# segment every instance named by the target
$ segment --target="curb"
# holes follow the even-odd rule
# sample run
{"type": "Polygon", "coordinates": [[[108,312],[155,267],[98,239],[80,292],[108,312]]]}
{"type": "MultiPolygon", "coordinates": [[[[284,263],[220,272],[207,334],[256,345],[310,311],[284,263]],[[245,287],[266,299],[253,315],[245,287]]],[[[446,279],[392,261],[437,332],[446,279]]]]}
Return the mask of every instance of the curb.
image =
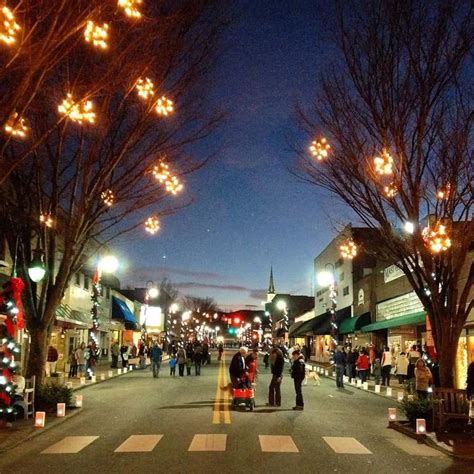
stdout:
{"type": "Polygon", "coordinates": [[[34,428],[35,431],[28,433],[25,437],[10,444],[5,446],[0,446],[0,453],[2,453],[15,448],[21,444],[32,439],[53,428],[63,423],[77,415],[82,412],[82,408],[72,410],[72,411],[63,418],[57,418],[47,424],[42,428],[34,428]]]}

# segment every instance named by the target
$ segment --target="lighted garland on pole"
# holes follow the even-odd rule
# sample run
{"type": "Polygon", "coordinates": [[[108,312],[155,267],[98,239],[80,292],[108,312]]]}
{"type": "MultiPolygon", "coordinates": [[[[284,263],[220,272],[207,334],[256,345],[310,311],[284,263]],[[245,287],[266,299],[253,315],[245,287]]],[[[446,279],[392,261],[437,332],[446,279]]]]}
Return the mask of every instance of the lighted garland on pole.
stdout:
{"type": "MultiPolygon", "coordinates": [[[[98,333],[100,324],[98,310],[100,302],[101,291],[100,278],[99,270],[95,270],[92,281],[91,300],[92,304],[91,311],[92,327],[89,333],[90,340],[91,346],[90,348],[91,352],[89,355],[90,359],[97,360],[99,355],[100,348],[99,346],[98,333]]],[[[93,371],[92,364],[89,364],[88,373],[89,377],[93,375],[93,371]]]]}
{"type": "Polygon", "coordinates": [[[3,285],[4,290],[0,295],[0,317],[2,321],[2,325],[0,331],[1,336],[0,357],[0,414],[5,421],[7,415],[13,413],[12,401],[15,394],[15,390],[16,386],[14,382],[13,377],[16,371],[15,354],[20,353],[20,347],[14,339],[16,327],[23,329],[23,315],[21,297],[21,293],[24,287],[22,278],[12,277],[8,282],[3,285]]]}

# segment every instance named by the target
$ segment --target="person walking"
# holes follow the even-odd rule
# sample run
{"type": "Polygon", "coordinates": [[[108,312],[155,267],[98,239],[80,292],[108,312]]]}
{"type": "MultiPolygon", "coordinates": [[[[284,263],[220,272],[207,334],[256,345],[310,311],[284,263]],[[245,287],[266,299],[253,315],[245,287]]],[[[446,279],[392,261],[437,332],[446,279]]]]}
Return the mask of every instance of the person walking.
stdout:
{"type": "Polygon", "coordinates": [[[219,343],[218,348],[218,360],[219,362],[222,358],[224,350],[223,344],[221,343],[219,343]]]}
{"type": "Polygon", "coordinates": [[[111,364],[111,368],[117,368],[118,364],[118,359],[120,351],[119,345],[117,340],[114,340],[114,341],[111,346],[111,356],[112,360],[111,364]]]}
{"type": "Polygon", "coordinates": [[[124,345],[122,345],[122,346],[120,349],[121,360],[122,366],[123,368],[127,367],[128,359],[128,346],[124,345]]]}
{"type": "Polygon", "coordinates": [[[401,352],[398,357],[396,363],[396,374],[398,378],[399,383],[402,384],[406,381],[407,377],[409,362],[405,352],[401,352]]]}
{"type": "Polygon", "coordinates": [[[415,379],[415,387],[419,398],[426,399],[428,395],[428,389],[432,382],[432,374],[430,370],[426,365],[424,360],[421,358],[416,362],[414,371],[415,379]]]}
{"type": "Polygon", "coordinates": [[[356,363],[357,368],[359,376],[362,382],[366,382],[367,380],[367,376],[369,369],[369,358],[365,349],[362,349],[356,363]]]}
{"type": "MultiPolygon", "coordinates": [[[[305,362],[303,354],[301,354],[300,350],[294,350],[292,354],[293,361],[291,369],[291,376],[294,381],[294,385],[296,396],[296,404],[293,408],[293,410],[304,410],[304,402],[302,392],[302,383],[305,377],[305,362]]],[[[342,354],[342,352],[338,352],[335,354],[342,354]]]]}
{"type": "Polygon", "coordinates": [[[382,371],[382,385],[390,386],[390,381],[392,365],[392,355],[388,346],[385,346],[381,361],[382,371]]]}
{"type": "Polygon", "coordinates": [[[158,378],[161,366],[163,353],[157,342],[155,341],[152,348],[151,347],[150,356],[151,364],[153,375],[154,378],[158,378]]]}
{"type": "Polygon", "coordinates": [[[229,368],[229,373],[233,388],[235,389],[239,388],[239,385],[243,376],[245,376],[246,372],[246,365],[245,358],[248,351],[246,347],[240,347],[239,351],[234,355],[231,361],[229,368]]]}
{"type": "Polygon", "coordinates": [[[194,356],[193,356],[195,371],[195,375],[200,377],[201,373],[202,355],[202,349],[201,345],[197,345],[194,351],[194,356]]]}
{"type": "Polygon", "coordinates": [[[267,406],[281,406],[281,385],[284,366],[284,356],[281,350],[277,348],[273,348],[270,354],[270,358],[272,378],[269,387],[269,396],[267,406]]]}
{"type": "Polygon", "coordinates": [[[170,373],[171,374],[169,375],[174,377],[176,373],[177,357],[175,354],[172,354],[169,360],[170,373]]]}
{"type": "Polygon", "coordinates": [[[177,361],[179,373],[179,376],[182,377],[184,376],[184,370],[186,363],[186,356],[185,351],[182,347],[178,349],[177,357],[177,361]]]}
{"type": "Polygon", "coordinates": [[[69,371],[68,378],[73,378],[77,376],[77,368],[78,370],[77,360],[75,354],[75,349],[73,349],[69,356],[69,362],[70,366],[69,371]]]}
{"type": "Polygon", "coordinates": [[[86,347],[84,342],[82,342],[75,352],[75,357],[77,361],[78,371],[78,372],[81,378],[84,374],[84,372],[86,360],[85,356],[86,348],[86,347]]]}
{"type": "Polygon", "coordinates": [[[56,368],[58,357],[58,352],[56,348],[54,346],[50,345],[48,348],[47,355],[46,372],[46,376],[51,378],[51,375],[56,373],[56,368]]]}
{"type": "Polygon", "coordinates": [[[255,384],[256,382],[257,375],[258,371],[258,349],[254,348],[250,354],[245,358],[245,362],[247,369],[247,374],[248,380],[251,384],[255,384]]]}
{"type": "Polygon", "coordinates": [[[344,372],[347,360],[346,354],[341,346],[337,346],[336,351],[333,356],[333,362],[335,366],[336,372],[336,384],[337,388],[344,388],[343,380],[344,372]]]}

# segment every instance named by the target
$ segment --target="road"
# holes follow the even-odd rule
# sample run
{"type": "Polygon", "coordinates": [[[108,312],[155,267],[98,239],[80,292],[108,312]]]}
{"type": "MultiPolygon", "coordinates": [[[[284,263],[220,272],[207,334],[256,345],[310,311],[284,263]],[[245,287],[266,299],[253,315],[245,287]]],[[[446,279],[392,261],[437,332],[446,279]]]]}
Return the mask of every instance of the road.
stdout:
{"type": "MultiPolygon", "coordinates": [[[[138,371],[85,389],[82,413],[4,454],[0,460],[0,473],[88,473],[92,472],[113,473],[151,472],[182,473],[242,473],[246,472],[292,473],[399,473],[415,471],[419,473],[473,473],[474,467],[460,462],[387,428],[387,409],[394,402],[353,388],[337,391],[332,380],[323,379],[320,386],[314,386],[311,381],[304,389],[305,410],[301,412],[290,410],[294,403],[292,380],[285,375],[282,388],[282,407],[273,409],[265,407],[269,374],[261,368],[256,395],[257,408],[253,413],[228,410],[229,393],[224,389],[228,379],[227,366],[215,362],[210,366],[203,367],[201,377],[171,378],[166,370],[155,380],[149,371],[138,371]]],[[[226,354],[227,362],[232,354],[226,354]]]]}

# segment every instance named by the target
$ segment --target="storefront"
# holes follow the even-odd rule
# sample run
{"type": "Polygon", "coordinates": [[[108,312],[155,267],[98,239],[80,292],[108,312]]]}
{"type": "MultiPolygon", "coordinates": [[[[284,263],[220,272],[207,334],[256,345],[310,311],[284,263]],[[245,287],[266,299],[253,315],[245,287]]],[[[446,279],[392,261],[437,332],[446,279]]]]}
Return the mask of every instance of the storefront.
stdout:
{"type": "Polygon", "coordinates": [[[121,334],[121,339],[116,338],[124,345],[131,346],[137,343],[140,337],[141,328],[132,311],[124,300],[119,299],[115,296],[112,296],[112,321],[119,322],[123,325],[124,329],[121,334]]]}

